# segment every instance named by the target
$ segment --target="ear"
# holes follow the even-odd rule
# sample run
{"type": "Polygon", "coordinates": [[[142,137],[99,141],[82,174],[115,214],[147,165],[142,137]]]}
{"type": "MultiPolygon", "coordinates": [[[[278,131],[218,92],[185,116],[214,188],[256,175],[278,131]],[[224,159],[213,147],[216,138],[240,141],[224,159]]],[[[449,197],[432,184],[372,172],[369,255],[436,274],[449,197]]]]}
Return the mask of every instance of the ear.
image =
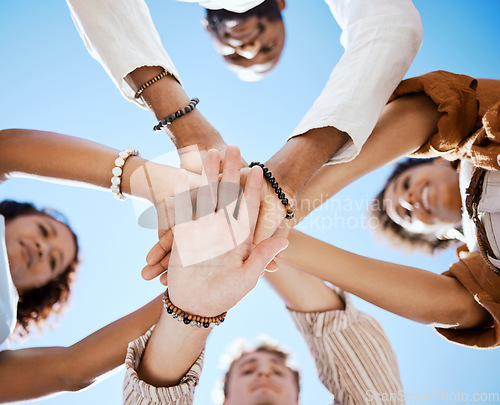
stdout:
{"type": "Polygon", "coordinates": [[[209,29],[208,20],[206,18],[202,18],[200,21],[201,25],[205,28],[206,31],[210,33],[209,29]]]}
{"type": "Polygon", "coordinates": [[[281,10],[279,11],[283,11],[286,7],[286,3],[285,0],[276,0],[279,8],[281,10]]]}

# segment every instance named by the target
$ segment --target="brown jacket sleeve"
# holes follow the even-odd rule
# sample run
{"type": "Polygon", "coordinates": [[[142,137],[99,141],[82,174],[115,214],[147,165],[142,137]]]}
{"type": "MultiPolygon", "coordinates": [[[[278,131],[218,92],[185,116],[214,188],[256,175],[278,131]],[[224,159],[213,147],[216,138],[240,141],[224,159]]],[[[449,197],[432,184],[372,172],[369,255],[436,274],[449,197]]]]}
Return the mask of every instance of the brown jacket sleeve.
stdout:
{"type": "Polygon", "coordinates": [[[435,102],[442,115],[438,123],[438,129],[419,150],[412,155],[418,158],[443,157],[448,160],[469,159],[476,166],[491,170],[500,170],[499,156],[500,152],[500,80],[481,79],[477,80],[465,75],[460,75],[442,71],[437,71],[403,81],[394,92],[389,101],[405,95],[424,92],[435,102]]]}
{"type": "Polygon", "coordinates": [[[460,260],[452,265],[448,271],[442,274],[455,278],[473,295],[477,302],[487,310],[491,316],[491,323],[481,327],[466,329],[451,329],[435,328],[438,332],[447,339],[460,344],[477,348],[491,348],[500,346],[500,277],[490,268],[488,263],[483,259],[480,253],[476,252],[469,252],[464,245],[457,250],[460,260]]]}

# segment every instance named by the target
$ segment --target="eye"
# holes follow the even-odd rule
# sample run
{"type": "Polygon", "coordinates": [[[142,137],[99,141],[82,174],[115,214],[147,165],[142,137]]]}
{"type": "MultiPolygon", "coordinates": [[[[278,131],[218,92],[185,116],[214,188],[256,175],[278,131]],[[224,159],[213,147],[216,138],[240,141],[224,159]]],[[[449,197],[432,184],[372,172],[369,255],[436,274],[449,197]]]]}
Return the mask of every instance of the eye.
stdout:
{"type": "Polygon", "coordinates": [[[275,374],[279,376],[283,376],[284,374],[282,371],[278,369],[275,369],[273,370],[274,374],[275,374]]]}
{"type": "Polygon", "coordinates": [[[236,53],[231,53],[233,54],[225,55],[224,58],[232,62],[238,61],[240,58],[240,56],[236,53]]]}
{"type": "Polygon", "coordinates": [[[276,44],[276,43],[269,46],[263,47],[261,50],[261,52],[265,54],[270,53],[274,48],[275,50],[276,44]]]}
{"type": "Polygon", "coordinates": [[[249,368],[242,370],[241,374],[244,375],[248,375],[253,373],[254,369],[252,368],[249,368]]]}
{"type": "Polygon", "coordinates": [[[403,182],[403,188],[404,190],[408,190],[409,188],[409,177],[406,177],[403,182]]]}
{"type": "Polygon", "coordinates": [[[409,222],[412,222],[412,212],[409,210],[405,209],[404,219],[409,222]]]}
{"type": "Polygon", "coordinates": [[[49,234],[47,229],[44,225],[40,224],[38,226],[41,232],[43,237],[45,238],[48,237],[48,233],[49,234]]]}
{"type": "Polygon", "coordinates": [[[50,266],[52,271],[54,271],[56,267],[56,260],[54,256],[51,256],[50,259],[50,266]]]}

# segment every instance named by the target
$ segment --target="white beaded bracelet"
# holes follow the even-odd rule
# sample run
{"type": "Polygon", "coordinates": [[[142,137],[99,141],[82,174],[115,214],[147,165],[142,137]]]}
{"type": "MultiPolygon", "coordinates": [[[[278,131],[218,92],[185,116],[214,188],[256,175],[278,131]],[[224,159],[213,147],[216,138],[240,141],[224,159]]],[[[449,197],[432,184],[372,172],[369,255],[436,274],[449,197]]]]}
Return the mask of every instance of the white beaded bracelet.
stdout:
{"type": "Polygon", "coordinates": [[[131,156],[140,156],[140,152],[132,148],[128,148],[118,153],[118,157],[115,161],[115,166],[112,170],[111,186],[110,188],[113,196],[117,199],[122,201],[127,198],[122,194],[121,189],[121,177],[123,172],[123,168],[125,164],[127,159],[131,156]]]}

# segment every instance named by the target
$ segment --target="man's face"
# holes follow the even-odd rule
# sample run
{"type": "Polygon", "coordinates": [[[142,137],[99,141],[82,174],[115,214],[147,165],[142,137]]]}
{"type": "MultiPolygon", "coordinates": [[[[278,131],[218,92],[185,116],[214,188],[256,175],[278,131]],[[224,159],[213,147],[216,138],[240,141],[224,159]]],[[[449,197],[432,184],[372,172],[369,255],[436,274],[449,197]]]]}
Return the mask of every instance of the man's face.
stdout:
{"type": "Polygon", "coordinates": [[[255,81],[260,79],[277,64],[284,46],[285,38],[285,31],[282,19],[272,19],[267,15],[260,16],[246,13],[230,13],[225,11],[220,13],[220,17],[216,25],[208,28],[213,39],[216,50],[224,59],[230,69],[237,74],[240,79],[247,81],[255,81]]]}
{"type": "Polygon", "coordinates": [[[298,405],[298,390],[294,374],[286,365],[283,360],[277,354],[266,352],[252,352],[244,355],[233,364],[232,369],[228,378],[227,395],[223,405],[298,405]]]}

